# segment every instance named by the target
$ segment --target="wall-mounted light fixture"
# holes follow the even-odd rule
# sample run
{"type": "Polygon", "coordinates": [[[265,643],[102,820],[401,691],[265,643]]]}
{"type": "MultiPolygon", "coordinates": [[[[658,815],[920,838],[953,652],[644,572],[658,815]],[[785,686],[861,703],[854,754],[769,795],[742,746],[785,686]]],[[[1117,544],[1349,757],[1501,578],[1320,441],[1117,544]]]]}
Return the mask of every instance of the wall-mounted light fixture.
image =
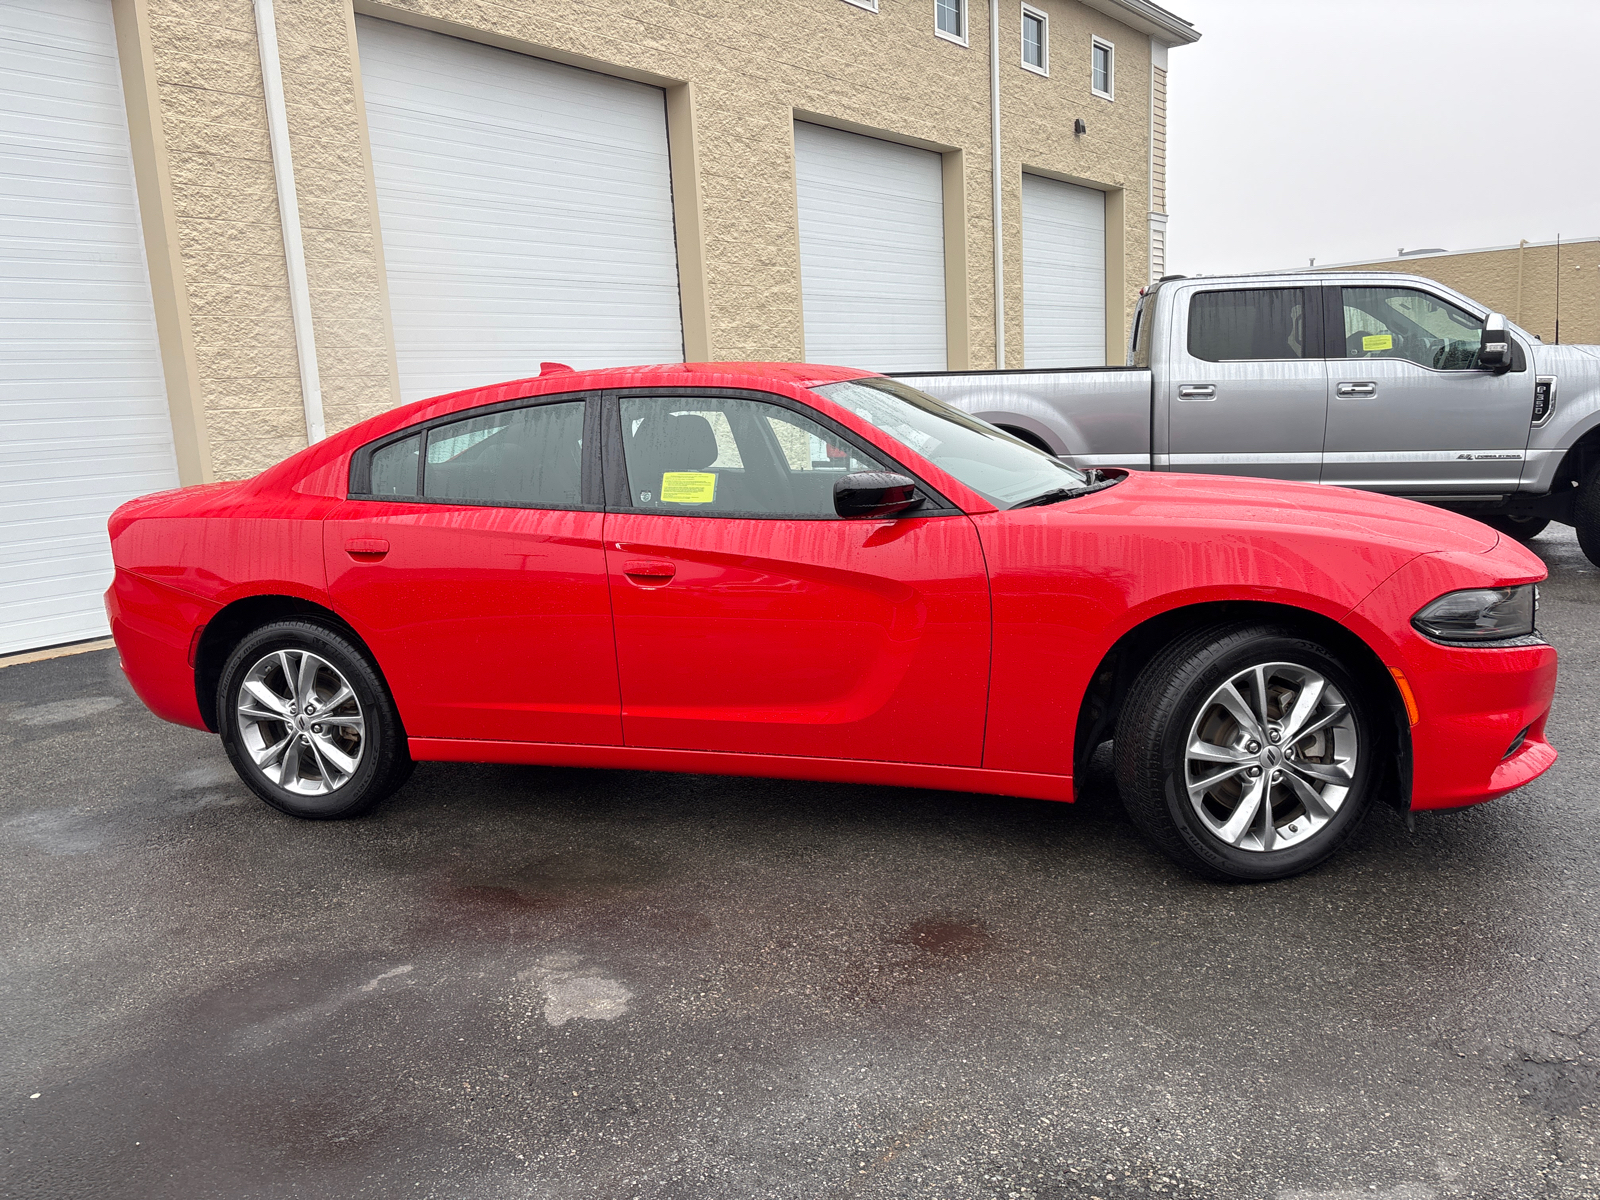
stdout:
{"type": "Polygon", "coordinates": [[[1083,119],[1079,118],[1074,120],[1074,126],[1073,130],[1075,136],[1081,136],[1087,133],[1087,126],[1083,119]]]}

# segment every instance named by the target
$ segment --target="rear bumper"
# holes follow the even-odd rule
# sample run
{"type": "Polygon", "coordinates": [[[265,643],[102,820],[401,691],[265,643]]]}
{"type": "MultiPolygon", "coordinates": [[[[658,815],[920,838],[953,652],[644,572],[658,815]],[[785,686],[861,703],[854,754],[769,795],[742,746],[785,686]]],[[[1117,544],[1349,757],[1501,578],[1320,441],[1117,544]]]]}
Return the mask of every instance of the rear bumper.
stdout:
{"type": "Polygon", "coordinates": [[[193,638],[219,608],[183,591],[166,586],[119,568],[105,596],[106,609],[124,673],[138,696],[154,714],[170,722],[199,729],[207,729],[198,706],[194,670],[188,661],[193,638]]]}

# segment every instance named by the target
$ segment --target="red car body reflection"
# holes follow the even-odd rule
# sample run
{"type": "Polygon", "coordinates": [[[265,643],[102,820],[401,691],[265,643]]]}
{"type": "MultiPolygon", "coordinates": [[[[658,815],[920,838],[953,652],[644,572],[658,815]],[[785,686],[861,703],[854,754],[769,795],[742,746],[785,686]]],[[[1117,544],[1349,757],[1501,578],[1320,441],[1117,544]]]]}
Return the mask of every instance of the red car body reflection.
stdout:
{"type": "Polygon", "coordinates": [[[802,365],[710,364],[548,375],[411,404],[341,432],[248,481],[183,489],[130,502],[110,520],[117,575],[106,599],[125,669],[139,695],[158,716],[197,728],[216,728],[215,691],[225,632],[256,616],[317,610],[333,616],[367,647],[391,690],[414,758],[626,767],[927,786],[1066,800],[1092,740],[1109,736],[1095,722],[1096,689],[1119,644],[1202,612],[1294,613],[1364,648],[1384,681],[1384,701],[1400,729],[1398,781],[1415,808],[1452,807],[1488,799],[1528,782],[1556,759],[1543,731],[1557,673],[1555,651],[1534,639],[1498,648],[1443,646],[1410,625],[1419,607],[1448,591],[1540,581],[1544,566],[1529,550],[1462,516],[1367,493],[1237,478],[1134,473],[1117,486],[1061,504],[1004,511],[810,387],[866,373],[802,365]],[[734,388],[801,402],[910,466],[961,511],[885,520],[722,519],[612,510],[557,511],[348,498],[352,454],[376,438],[430,417],[522,397],[661,389],[734,388]]]}

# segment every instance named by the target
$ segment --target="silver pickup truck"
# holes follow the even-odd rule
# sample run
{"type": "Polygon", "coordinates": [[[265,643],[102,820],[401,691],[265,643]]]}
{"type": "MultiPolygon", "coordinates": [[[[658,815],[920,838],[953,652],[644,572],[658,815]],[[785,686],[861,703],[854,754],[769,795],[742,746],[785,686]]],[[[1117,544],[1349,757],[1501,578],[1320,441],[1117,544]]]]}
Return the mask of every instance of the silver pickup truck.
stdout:
{"type": "Polygon", "coordinates": [[[1217,277],[1166,277],[1141,295],[1124,367],[902,374],[899,378],[1080,466],[1250,475],[1342,485],[1400,495],[1465,512],[1519,539],[1534,536],[1553,520],[1576,526],[1584,555],[1600,566],[1600,347],[1546,344],[1465,296],[1424,278],[1391,273],[1335,272],[1217,277]]]}

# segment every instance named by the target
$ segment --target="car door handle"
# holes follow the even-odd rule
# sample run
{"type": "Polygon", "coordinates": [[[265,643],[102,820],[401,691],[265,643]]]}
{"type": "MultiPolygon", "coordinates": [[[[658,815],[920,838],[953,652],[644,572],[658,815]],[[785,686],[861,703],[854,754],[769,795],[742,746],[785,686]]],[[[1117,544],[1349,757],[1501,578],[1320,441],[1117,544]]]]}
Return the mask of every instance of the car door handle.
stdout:
{"type": "Polygon", "coordinates": [[[632,560],[624,563],[623,572],[632,582],[641,587],[661,587],[670,582],[676,571],[675,565],[669,562],[657,560],[632,560]]]}
{"type": "Polygon", "coordinates": [[[1340,382],[1336,388],[1336,394],[1341,397],[1368,398],[1375,396],[1378,390],[1376,382],[1340,382]]]}
{"type": "Polygon", "coordinates": [[[1205,401],[1214,400],[1216,393],[1216,385],[1181,385],[1178,390],[1178,396],[1181,401],[1205,401]]]}
{"type": "Polygon", "coordinates": [[[344,548],[349,556],[358,561],[377,561],[387,554],[390,548],[388,541],[380,538],[350,538],[345,541],[344,548]]]}

